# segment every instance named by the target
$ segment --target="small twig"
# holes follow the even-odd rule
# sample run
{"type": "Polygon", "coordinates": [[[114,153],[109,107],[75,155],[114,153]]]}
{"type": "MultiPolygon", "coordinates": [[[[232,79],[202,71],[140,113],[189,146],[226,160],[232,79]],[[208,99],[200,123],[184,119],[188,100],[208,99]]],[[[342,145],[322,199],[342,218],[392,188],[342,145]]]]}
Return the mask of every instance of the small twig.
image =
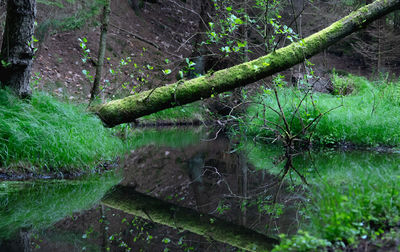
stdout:
{"type": "Polygon", "coordinates": [[[297,170],[293,165],[292,168],[298,175],[301,179],[304,184],[307,185],[308,185],[308,184],[305,177],[298,171],[297,170]]]}
{"type": "Polygon", "coordinates": [[[185,7],[180,5],[174,1],[170,0],[169,2],[171,2],[177,6],[194,14],[198,16],[203,24],[205,28],[206,26],[208,29],[208,25],[204,20],[200,14],[191,9],[189,9],[185,7]]]}
{"type": "Polygon", "coordinates": [[[118,26],[111,23],[110,24],[110,25],[126,33],[127,33],[137,39],[150,45],[151,45],[157,49],[160,49],[160,47],[156,44],[155,43],[144,38],[139,35],[133,33],[120,27],[118,27],[118,26]]]}
{"type": "Polygon", "coordinates": [[[196,33],[194,34],[187,39],[182,43],[181,44],[175,51],[176,52],[178,52],[185,44],[196,36],[202,33],[196,33]]]}
{"type": "Polygon", "coordinates": [[[300,101],[300,102],[297,106],[292,116],[290,123],[292,124],[293,121],[295,116],[298,112],[298,109],[299,111],[301,105],[303,102],[307,97],[310,91],[310,90],[309,88],[303,97],[300,101]]]}
{"type": "Polygon", "coordinates": [[[373,104],[371,114],[371,117],[375,111],[376,107],[376,99],[375,92],[374,91],[370,91],[373,93],[373,104]]]}
{"type": "Polygon", "coordinates": [[[229,112],[228,116],[231,116],[232,112],[233,114],[234,109],[235,109],[240,106],[247,104],[254,103],[251,101],[247,102],[244,102],[236,105],[232,107],[230,113],[229,112]]]}
{"type": "Polygon", "coordinates": [[[202,139],[202,141],[212,141],[217,139],[220,132],[223,128],[221,127],[216,133],[214,138],[210,139],[202,139]]]}
{"type": "Polygon", "coordinates": [[[276,123],[272,122],[268,120],[265,121],[270,124],[271,124],[280,129],[287,135],[289,135],[289,132],[286,131],[285,128],[284,128],[280,125],[276,123]]]}
{"type": "MultiPolygon", "coordinates": [[[[302,14],[305,9],[304,5],[303,8],[295,17],[288,26],[289,28],[292,25],[295,20],[297,20],[298,17],[302,14]]],[[[287,35],[283,36],[280,36],[272,51],[276,51],[276,49],[283,37],[287,38],[286,37],[287,35]]]]}
{"type": "Polygon", "coordinates": [[[323,113],[321,113],[309,123],[306,127],[302,129],[302,131],[297,133],[297,134],[293,136],[293,138],[297,138],[300,134],[307,131],[314,123],[315,122],[321,118],[328,113],[343,106],[343,104],[342,104],[338,106],[330,109],[327,111],[323,113]]]}
{"type": "Polygon", "coordinates": [[[142,101],[143,102],[147,101],[151,95],[156,89],[157,88],[153,88],[149,93],[142,101]]]}
{"type": "Polygon", "coordinates": [[[283,122],[284,122],[286,128],[287,136],[290,136],[291,129],[290,131],[290,126],[287,121],[284,113],[283,110],[282,106],[281,106],[277,90],[276,91],[276,87],[273,88],[277,104],[279,108],[283,122]]]}

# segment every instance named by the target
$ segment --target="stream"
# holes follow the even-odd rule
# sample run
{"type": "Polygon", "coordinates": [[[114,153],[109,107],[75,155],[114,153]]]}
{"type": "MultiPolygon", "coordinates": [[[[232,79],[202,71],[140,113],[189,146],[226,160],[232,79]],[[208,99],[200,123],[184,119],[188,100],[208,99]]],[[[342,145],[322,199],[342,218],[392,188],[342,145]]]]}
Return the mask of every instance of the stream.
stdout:
{"type": "Polygon", "coordinates": [[[384,172],[399,174],[400,154],[357,151],[327,150],[294,154],[291,161],[293,168],[281,179],[286,160],[283,149],[276,145],[268,145],[243,140],[234,142],[222,134],[217,135],[203,128],[139,129],[128,141],[134,141],[135,146],[121,161],[121,165],[117,172],[111,171],[101,175],[96,174],[73,180],[54,180],[6,181],[0,182],[0,251],[214,251],[231,251],[271,249],[277,242],[279,233],[290,235],[307,226],[310,221],[307,204],[311,200],[310,196],[318,192],[318,183],[333,187],[351,183],[361,171],[371,172],[371,176],[384,172]]]}

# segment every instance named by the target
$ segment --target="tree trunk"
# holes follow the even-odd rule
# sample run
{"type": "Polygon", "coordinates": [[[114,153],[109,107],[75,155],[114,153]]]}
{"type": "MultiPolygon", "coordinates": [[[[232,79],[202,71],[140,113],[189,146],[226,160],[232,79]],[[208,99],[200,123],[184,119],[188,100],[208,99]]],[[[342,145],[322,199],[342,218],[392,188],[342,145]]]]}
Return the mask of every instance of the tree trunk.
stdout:
{"type": "Polygon", "coordinates": [[[373,3],[363,7],[352,13],[328,27],[310,36],[299,42],[297,42],[255,60],[209,74],[195,79],[185,81],[181,80],[173,84],[168,85],[121,99],[112,101],[96,107],[92,109],[101,119],[106,125],[111,127],[122,123],[131,122],[140,117],[168,108],[193,102],[220,93],[249,84],[291,67],[316,54],[350,34],[363,28],[368,24],[400,7],[400,0],[378,0],[373,3]]]}
{"type": "Polygon", "coordinates": [[[400,10],[398,10],[394,12],[394,27],[395,31],[400,32],[400,10]]]}
{"type": "Polygon", "coordinates": [[[34,53],[33,41],[34,25],[36,14],[36,0],[7,0],[7,13],[2,46],[0,56],[0,81],[3,86],[8,86],[15,90],[18,95],[23,98],[30,96],[31,92],[29,84],[31,75],[32,61],[34,53]]]}
{"type": "Polygon", "coordinates": [[[91,93],[90,101],[93,101],[95,97],[99,94],[99,85],[101,80],[104,62],[105,53],[108,28],[110,12],[110,0],[105,0],[103,9],[103,13],[101,31],[100,40],[99,44],[98,59],[96,69],[96,73],[92,88],[91,93]]]}
{"type": "Polygon", "coordinates": [[[104,205],[151,221],[157,223],[169,226],[174,228],[186,230],[213,240],[229,244],[236,247],[249,251],[270,251],[278,241],[256,232],[245,227],[233,224],[208,214],[200,213],[194,210],[165,202],[138,192],[129,187],[117,186],[114,192],[105,197],[102,201],[104,205]]]}

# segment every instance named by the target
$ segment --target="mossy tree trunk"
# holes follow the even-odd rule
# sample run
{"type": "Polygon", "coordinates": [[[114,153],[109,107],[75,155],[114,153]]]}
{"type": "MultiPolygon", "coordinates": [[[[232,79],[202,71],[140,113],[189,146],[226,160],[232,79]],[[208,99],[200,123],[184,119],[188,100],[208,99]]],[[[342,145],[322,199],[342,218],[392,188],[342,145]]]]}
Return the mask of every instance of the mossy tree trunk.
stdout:
{"type": "Polygon", "coordinates": [[[326,28],[302,40],[268,54],[255,60],[209,74],[205,76],[190,80],[182,81],[147,91],[121,99],[112,101],[96,107],[92,109],[101,119],[106,125],[111,127],[122,123],[131,122],[140,117],[168,108],[193,102],[220,93],[249,84],[291,67],[316,54],[350,34],[363,28],[368,24],[377,19],[399,8],[400,6],[400,0],[377,0],[371,4],[363,7],[345,17],[326,28]]]}
{"type": "Polygon", "coordinates": [[[29,84],[34,53],[33,41],[34,25],[36,14],[36,0],[7,0],[7,14],[0,56],[0,81],[1,85],[10,87],[15,90],[18,95],[23,98],[30,96],[31,92],[29,84]]]}
{"type": "Polygon", "coordinates": [[[203,214],[191,209],[171,204],[135,191],[134,189],[127,187],[117,186],[115,190],[104,199],[101,203],[107,206],[151,221],[157,223],[169,226],[174,228],[186,230],[205,237],[209,239],[229,244],[236,247],[249,251],[270,251],[274,245],[278,243],[278,240],[266,236],[249,229],[242,226],[236,225],[207,214],[203,214]]]}

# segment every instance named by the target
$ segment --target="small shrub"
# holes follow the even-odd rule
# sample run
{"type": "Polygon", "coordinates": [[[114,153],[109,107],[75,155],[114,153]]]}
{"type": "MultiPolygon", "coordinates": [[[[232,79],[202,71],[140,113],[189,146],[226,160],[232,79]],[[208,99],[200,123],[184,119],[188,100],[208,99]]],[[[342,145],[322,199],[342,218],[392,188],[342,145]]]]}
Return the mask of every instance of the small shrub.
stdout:
{"type": "Polygon", "coordinates": [[[285,251],[326,251],[326,248],[332,245],[329,241],[312,236],[308,232],[300,230],[297,234],[291,237],[290,238],[283,234],[279,236],[281,240],[280,244],[274,247],[272,251],[274,252],[285,251]]]}
{"type": "Polygon", "coordinates": [[[333,89],[333,94],[336,95],[347,95],[351,94],[354,90],[356,85],[354,82],[353,78],[345,76],[340,76],[334,72],[332,75],[332,82],[334,90],[333,89]]]}

